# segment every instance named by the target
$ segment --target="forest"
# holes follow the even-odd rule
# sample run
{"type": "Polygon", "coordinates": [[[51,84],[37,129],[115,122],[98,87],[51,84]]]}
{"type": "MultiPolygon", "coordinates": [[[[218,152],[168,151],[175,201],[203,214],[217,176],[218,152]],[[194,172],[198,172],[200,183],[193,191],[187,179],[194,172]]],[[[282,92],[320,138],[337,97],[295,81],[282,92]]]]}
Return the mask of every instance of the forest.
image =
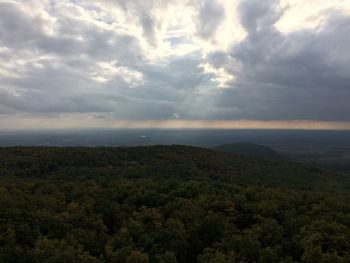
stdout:
{"type": "Polygon", "coordinates": [[[149,262],[170,263],[232,263],[236,262],[279,263],[350,263],[350,174],[332,171],[284,160],[243,156],[194,147],[176,145],[142,147],[99,147],[95,148],[73,147],[20,147],[0,148],[0,262],[17,263],[57,262],[103,263],[145,263],[149,262]]]}

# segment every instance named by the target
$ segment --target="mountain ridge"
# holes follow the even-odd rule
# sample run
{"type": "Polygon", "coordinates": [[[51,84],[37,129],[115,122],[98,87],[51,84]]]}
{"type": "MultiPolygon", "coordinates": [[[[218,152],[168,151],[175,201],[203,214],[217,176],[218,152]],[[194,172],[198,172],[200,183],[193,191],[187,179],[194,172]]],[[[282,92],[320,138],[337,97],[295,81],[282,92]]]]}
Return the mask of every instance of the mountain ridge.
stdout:
{"type": "Polygon", "coordinates": [[[226,143],[228,144],[223,144],[215,147],[212,149],[219,151],[226,152],[226,153],[242,155],[252,156],[265,158],[269,158],[278,159],[283,157],[277,152],[270,148],[269,147],[257,144],[249,143],[226,143]]]}

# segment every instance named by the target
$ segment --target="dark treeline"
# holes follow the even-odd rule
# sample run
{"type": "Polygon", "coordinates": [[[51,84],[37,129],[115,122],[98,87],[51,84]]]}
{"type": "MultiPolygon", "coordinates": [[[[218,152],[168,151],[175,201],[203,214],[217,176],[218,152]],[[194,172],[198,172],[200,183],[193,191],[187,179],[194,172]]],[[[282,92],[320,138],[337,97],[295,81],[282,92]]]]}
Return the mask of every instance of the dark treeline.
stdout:
{"type": "Polygon", "coordinates": [[[198,148],[181,146],[155,146],[130,148],[69,148],[21,147],[0,149],[0,262],[124,262],[131,263],[162,262],[166,263],[179,262],[219,263],[224,262],[278,262],[333,263],[350,262],[350,178],[345,174],[335,173],[282,160],[271,160],[231,155],[198,148]]]}

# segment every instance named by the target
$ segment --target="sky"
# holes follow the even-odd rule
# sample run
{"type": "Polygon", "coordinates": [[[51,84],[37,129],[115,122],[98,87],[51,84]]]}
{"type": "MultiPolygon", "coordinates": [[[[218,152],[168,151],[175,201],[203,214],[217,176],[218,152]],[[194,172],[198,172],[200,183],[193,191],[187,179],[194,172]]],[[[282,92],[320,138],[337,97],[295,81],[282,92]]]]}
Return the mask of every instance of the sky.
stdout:
{"type": "Polygon", "coordinates": [[[350,129],[350,0],[344,0],[117,0],[0,0],[0,129],[101,128],[105,127],[152,128],[264,128],[335,129],[350,129]]]}

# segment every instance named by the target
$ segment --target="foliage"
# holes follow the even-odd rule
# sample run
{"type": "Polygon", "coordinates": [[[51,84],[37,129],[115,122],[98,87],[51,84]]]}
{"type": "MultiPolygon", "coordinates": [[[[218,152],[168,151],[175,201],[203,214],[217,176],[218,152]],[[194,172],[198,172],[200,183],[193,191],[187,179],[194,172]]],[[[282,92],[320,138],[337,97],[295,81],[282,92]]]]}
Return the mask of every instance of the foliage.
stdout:
{"type": "Polygon", "coordinates": [[[232,156],[198,148],[179,146],[157,146],[153,147],[123,148],[0,148],[0,262],[129,262],[133,263],[160,262],[198,262],[202,263],[241,262],[345,262],[350,262],[350,203],[349,178],[346,174],[333,173],[281,160],[263,160],[250,157],[232,156]]]}

